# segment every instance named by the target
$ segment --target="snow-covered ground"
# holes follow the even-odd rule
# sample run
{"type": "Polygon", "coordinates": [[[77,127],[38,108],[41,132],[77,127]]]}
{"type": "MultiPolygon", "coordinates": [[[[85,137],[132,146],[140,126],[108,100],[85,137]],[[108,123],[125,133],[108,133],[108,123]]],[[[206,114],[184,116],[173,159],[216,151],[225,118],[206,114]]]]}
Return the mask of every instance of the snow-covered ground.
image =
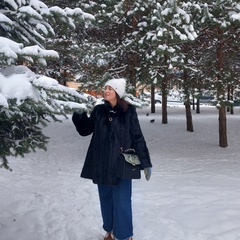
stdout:
{"type": "MultiPolygon", "coordinates": [[[[240,108],[235,108],[235,115],[227,115],[228,135],[228,147],[224,149],[218,146],[218,112],[214,107],[202,106],[200,115],[193,112],[194,133],[187,132],[184,108],[183,106],[169,106],[168,111],[168,124],[164,125],[161,122],[161,106],[158,104],[156,113],[145,116],[149,108],[139,110],[139,118],[150,152],[153,165],[152,179],[148,183],[144,178],[133,181],[133,198],[134,240],[240,240],[240,108]],[[154,123],[149,123],[152,118],[156,119],[154,123]]],[[[70,118],[60,123],[51,123],[46,129],[47,135],[51,137],[47,153],[40,150],[23,158],[9,158],[13,173],[0,168],[0,240],[102,240],[103,233],[99,204],[96,186],[90,181],[79,177],[89,142],[90,137],[82,137],[77,134],[70,118]]]]}

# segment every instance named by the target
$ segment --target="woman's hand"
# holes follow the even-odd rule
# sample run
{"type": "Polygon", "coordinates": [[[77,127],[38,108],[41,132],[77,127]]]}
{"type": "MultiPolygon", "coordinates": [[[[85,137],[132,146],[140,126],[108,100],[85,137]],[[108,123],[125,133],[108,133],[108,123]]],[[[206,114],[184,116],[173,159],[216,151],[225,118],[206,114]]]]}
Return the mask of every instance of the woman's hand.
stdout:
{"type": "Polygon", "coordinates": [[[151,167],[147,167],[149,168],[145,168],[144,171],[145,177],[147,181],[149,181],[151,177],[152,171],[151,167]]]}

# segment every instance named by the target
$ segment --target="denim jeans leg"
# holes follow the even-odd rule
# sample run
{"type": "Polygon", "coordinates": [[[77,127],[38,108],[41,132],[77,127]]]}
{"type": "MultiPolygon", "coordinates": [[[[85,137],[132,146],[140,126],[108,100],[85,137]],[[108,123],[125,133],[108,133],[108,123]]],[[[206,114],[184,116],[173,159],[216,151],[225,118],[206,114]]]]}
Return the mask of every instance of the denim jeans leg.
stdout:
{"type": "Polygon", "coordinates": [[[101,211],[103,223],[103,229],[107,232],[111,232],[113,229],[113,186],[103,185],[98,185],[98,190],[100,202],[101,211]]]}
{"type": "Polygon", "coordinates": [[[130,238],[123,239],[119,239],[115,238],[115,240],[128,240],[130,238]]]}
{"type": "Polygon", "coordinates": [[[121,179],[120,183],[117,185],[113,187],[113,207],[114,205],[113,212],[114,210],[113,219],[113,233],[116,238],[120,240],[128,239],[129,237],[133,236],[132,212],[132,199],[131,201],[132,193],[132,180],[128,179],[121,179]]]}

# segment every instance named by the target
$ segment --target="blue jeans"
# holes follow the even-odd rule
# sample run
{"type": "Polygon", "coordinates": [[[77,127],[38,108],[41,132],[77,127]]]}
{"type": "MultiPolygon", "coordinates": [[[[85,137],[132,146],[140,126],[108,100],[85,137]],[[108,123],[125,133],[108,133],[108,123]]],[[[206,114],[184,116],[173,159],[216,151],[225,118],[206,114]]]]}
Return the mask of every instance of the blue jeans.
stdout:
{"type": "Polygon", "coordinates": [[[119,185],[98,185],[98,189],[101,208],[102,217],[103,221],[103,229],[107,232],[112,232],[117,239],[122,240],[128,239],[129,237],[133,236],[132,212],[132,204],[131,200],[132,192],[132,180],[128,179],[121,179],[119,185]]]}

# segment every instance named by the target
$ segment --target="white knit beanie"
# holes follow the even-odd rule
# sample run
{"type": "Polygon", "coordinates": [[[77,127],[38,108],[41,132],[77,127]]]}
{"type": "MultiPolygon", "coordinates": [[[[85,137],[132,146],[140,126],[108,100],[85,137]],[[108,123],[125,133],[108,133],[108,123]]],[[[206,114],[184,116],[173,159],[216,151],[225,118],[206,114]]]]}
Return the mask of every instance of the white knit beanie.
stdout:
{"type": "Polygon", "coordinates": [[[109,86],[112,87],[119,96],[121,98],[122,98],[125,92],[126,84],[126,80],[124,78],[121,78],[117,79],[112,79],[106,82],[105,85],[105,86],[109,86]]]}

